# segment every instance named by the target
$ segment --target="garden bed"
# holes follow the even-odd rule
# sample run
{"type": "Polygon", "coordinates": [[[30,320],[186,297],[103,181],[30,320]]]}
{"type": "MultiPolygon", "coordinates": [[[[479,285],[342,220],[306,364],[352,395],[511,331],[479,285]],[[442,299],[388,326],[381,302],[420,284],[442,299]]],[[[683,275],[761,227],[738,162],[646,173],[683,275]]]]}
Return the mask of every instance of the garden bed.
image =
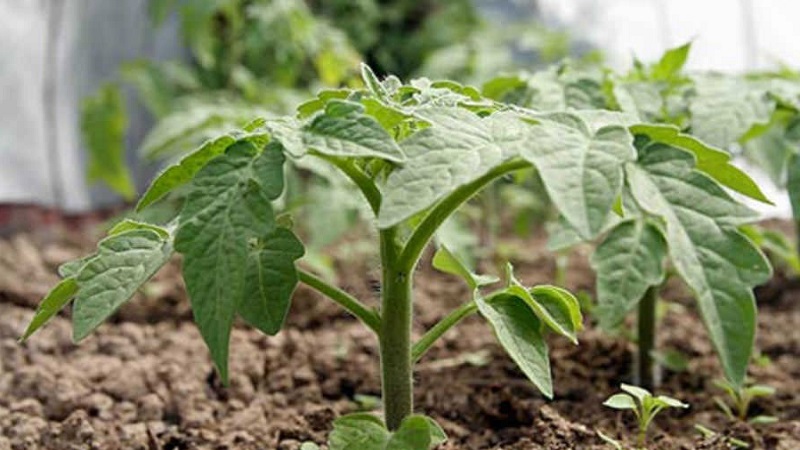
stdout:
{"type": "MultiPolygon", "coordinates": [[[[69,320],[59,317],[24,344],[17,343],[39,300],[56,281],[55,266],[92,250],[98,236],[90,225],[13,233],[0,242],[0,449],[297,449],[305,440],[323,444],[334,416],[373,406],[380,392],[376,342],[370,332],[339,309],[303,286],[298,289],[286,328],[274,338],[241,325],[232,333],[230,388],[223,388],[213,369],[207,351],[193,322],[179,275],[179,261],[173,261],[110,321],[79,345],[72,344],[69,320]]],[[[447,334],[416,367],[416,408],[438,420],[451,439],[443,449],[607,449],[594,430],[626,440],[636,433],[631,416],[603,407],[602,402],[630,377],[633,345],[623,337],[603,333],[588,322],[577,347],[557,336],[550,339],[556,400],[547,402],[501,350],[486,323],[473,317],[447,334]]],[[[756,400],[753,412],[778,416],[777,424],[754,427],[730,422],[715,405],[712,396],[720,394],[711,381],[721,375],[715,355],[690,297],[677,282],[664,291],[671,302],[661,326],[659,346],[677,349],[691,357],[686,371],[665,373],[660,392],[690,403],[690,410],[662,412],[651,431],[651,449],[728,449],[729,435],[745,441],[755,448],[790,450],[800,448],[800,284],[778,274],[770,284],[757,290],[760,311],[757,347],[761,362],[750,367],[754,380],[777,388],[776,396],[756,400]],[[697,423],[720,432],[716,437],[703,437],[694,429],[697,423]]],[[[415,330],[426,329],[469,296],[466,288],[455,278],[435,272],[426,261],[417,272],[415,330]]],[[[513,243],[520,256],[515,263],[518,277],[527,285],[553,281],[556,261],[544,248],[543,235],[513,243]]],[[[377,302],[379,273],[376,258],[352,258],[336,262],[341,285],[361,298],[377,302]]],[[[593,277],[585,256],[576,251],[570,262],[565,286],[576,292],[593,288],[593,277]]]]}

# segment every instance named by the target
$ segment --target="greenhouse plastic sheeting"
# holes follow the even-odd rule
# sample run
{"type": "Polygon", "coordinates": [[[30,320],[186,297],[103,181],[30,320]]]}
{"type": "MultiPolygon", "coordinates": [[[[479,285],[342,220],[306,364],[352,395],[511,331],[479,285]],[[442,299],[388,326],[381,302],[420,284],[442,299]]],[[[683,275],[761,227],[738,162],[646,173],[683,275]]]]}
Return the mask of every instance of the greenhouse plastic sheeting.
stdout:
{"type": "MultiPolygon", "coordinates": [[[[85,155],[80,137],[79,114],[82,99],[104,82],[117,79],[119,64],[140,57],[160,59],[179,58],[182,54],[176,19],[154,32],[149,20],[146,0],[0,0],[0,53],[3,57],[0,67],[0,190],[0,203],[30,203],[58,207],[68,211],[80,211],[117,201],[117,197],[104,188],[88,186],[85,180],[85,155]]],[[[128,148],[135,148],[152,122],[133,96],[127,93],[129,121],[128,148]]],[[[137,158],[132,153],[128,157],[140,186],[150,173],[137,165],[137,158]]]]}

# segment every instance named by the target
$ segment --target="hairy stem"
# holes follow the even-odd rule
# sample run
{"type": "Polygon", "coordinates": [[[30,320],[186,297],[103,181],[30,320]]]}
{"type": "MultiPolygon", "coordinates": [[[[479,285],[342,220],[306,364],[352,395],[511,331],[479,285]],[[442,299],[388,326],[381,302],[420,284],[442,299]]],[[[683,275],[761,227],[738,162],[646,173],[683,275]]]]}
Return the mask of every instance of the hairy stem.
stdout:
{"type": "Polygon", "coordinates": [[[510,172],[528,167],[531,163],[518,159],[513,159],[498,166],[472,182],[458,188],[434,206],[427,214],[413,232],[399,258],[399,264],[407,271],[413,271],[424,249],[436,231],[446,219],[452,215],[454,211],[492,181],[510,172]]]}
{"type": "Polygon", "coordinates": [[[458,323],[465,318],[471,315],[477,311],[477,304],[473,301],[464,304],[452,311],[424,334],[414,345],[412,349],[412,359],[415,363],[420,359],[441,336],[458,323]]]}
{"type": "Polygon", "coordinates": [[[381,259],[383,264],[382,307],[382,316],[380,338],[380,348],[382,379],[382,391],[386,425],[391,430],[396,430],[404,418],[413,412],[413,393],[411,343],[411,330],[413,309],[412,288],[412,278],[410,273],[397,266],[397,245],[395,228],[381,231],[381,259]]]}
{"type": "Polygon", "coordinates": [[[359,319],[368,327],[378,335],[381,329],[381,319],[377,313],[366,306],[354,297],[335,286],[329,284],[323,280],[308,272],[302,270],[298,270],[298,277],[300,281],[332,300],[341,306],[351,314],[359,319]]]}
{"type": "Polygon", "coordinates": [[[653,356],[655,349],[655,340],[657,327],[656,310],[658,294],[658,286],[653,286],[647,290],[639,303],[637,322],[638,354],[636,380],[637,384],[646,389],[651,390],[655,388],[658,383],[657,368],[653,356]]]}

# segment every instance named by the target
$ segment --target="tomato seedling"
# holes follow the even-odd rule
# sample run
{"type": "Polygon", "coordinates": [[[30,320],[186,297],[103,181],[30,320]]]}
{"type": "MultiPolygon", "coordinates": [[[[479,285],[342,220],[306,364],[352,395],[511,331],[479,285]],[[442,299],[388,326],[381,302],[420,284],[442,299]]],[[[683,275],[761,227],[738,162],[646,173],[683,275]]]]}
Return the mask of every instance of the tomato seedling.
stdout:
{"type": "MultiPolygon", "coordinates": [[[[656,415],[666,408],[688,408],[689,405],[670,397],[662,395],[654,396],[647,390],[632,385],[622,384],[621,389],[623,393],[614,394],[605,401],[603,405],[614,409],[625,410],[631,410],[636,416],[638,428],[637,438],[636,440],[638,448],[645,449],[647,433],[649,427],[656,415]]],[[[605,440],[610,439],[601,434],[601,437],[605,440]]]]}
{"type": "MultiPolygon", "coordinates": [[[[616,328],[630,311],[637,311],[638,350],[636,383],[649,388],[656,384],[653,354],[657,338],[656,306],[660,287],[667,277],[666,260],[694,295],[726,376],[734,385],[742,384],[752,351],[756,327],[756,308],[752,288],[768,280],[772,271],[762,252],[737,228],[758,219],[759,215],[728,194],[728,189],[761,202],[769,202],[757,184],[744,172],[732,164],[730,154],[695,137],[699,132],[711,142],[720,141],[731,127],[709,113],[710,106],[704,106],[693,95],[695,80],[680,71],[688,56],[689,44],[667,51],[658,62],[648,67],[638,62],[629,74],[619,76],[610,71],[584,70],[565,64],[548,71],[496,78],[484,85],[484,95],[556,114],[578,114],[597,131],[610,124],[626,127],[634,137],[635,156],[624,158],[621,166],[623,183],[614,189],[612,214],[605,208],[592,208],[610,199],[602,194],[599,172],[615,165],[607,153],[590,151],[580,168],[584,174],[573,183],[585,187],[587,194],[577,198],[588,206],[582,220],[574,218],[570,202],[575,200],[548,182],[549,171],[539,168],[549,195],[563,216],[551,237],[551,249],[558,250],[585,241],[598,242],[591,262],[597,274],[597,315],[604,328],[616,328]]],[[[736,129],[747,128],[754,118],[744,117],[746,124],[736,123],[736,129]]],[[[569,157],[563,164],[575,164],[569,157]]]]}
{"type": "Polygon", "coordinates": [[[182,271],[195,320],[223,382],[227,382],[230,333],[237,317],[271,336],[282,328],[296,284],[301,282],[339,304],[375,333],[379,342],[384,418],[361,413],[337,418],[328,444],[332,448],[425,450],[443,441],[443,431],[429,418],[414,414],[412,391],[412,367],[441,336],[467,316],[479,312],[492,326],[500,343],[524,373],[546,397],[554,396],[545,335],[554,331],[576,343],[582,320],[577,300],[565,290],[550,285],[525,287],[508,271],[506,286],[486,294],[482,288],[497,279],[473,274],[443,246],[432,261],[437,269],[463,277],[472,290],[472,297],[431,328],[416,342],[412,342],[413,284],[415,268],[438,228],[467,200],[498,178],[533,165],[553,173],[548,179],[562,191],[581,196],[583,187],[564,184],[566,177],[578,174],[562,161],[579,160],[585,153],[614,162],[601,170],[609,185],[594,194],[603,196],[592,204],[588,220],[577,198],[571,201],[570,215],[582,229],[597,227],[596,215],[607,213],[622,182],[620,162],[634,158],[633,138],[624,127],[612,126],[595,133],[578,116],[537,117],[534,111],[512,111],[507,105],[486,100],[474,89],[452,83],[415,80],[405,86],[392,76],[380,82],[366,65],[362,68],[366,89],[327,91],[299,107],[297,116],[255,120],[242,129],[211,140],[159,174],[140,200],[137,209],[144,209],[184,184],[187,190],[179,216],[165,226],[127,220],[112,228],[93,255],[61,266],[62,281],[43,300],[22,339],[27,338],[74,298],[72,319],[74,341],[82,340],[127,301],[176,252],[182,254],[182,271]],[[340,170],[360,190],[377,226],[382,274],[380,307],[376,309],[296,264],[306,251],[285,216],[274,211],[284,190],[284,164],[287,159],[314,160],[340,170]]]}
{"type": "Polygon", "coordinates": [[[769,397],[775,395],[775,388],[767,385],[754,384],[749,382],[743,386],[736,387],[726,380],[715,380],[714,385],[718,388],[724,391],[727,397],[727,401],[719,397],[715,396],[714,401],[720,409],[729,419],[734,420],[746,421],[752,424],[769,424],[777,422],[777,417],[766,415],[760,415],[753,417],[748,417],[748,415],[752,401],[760,397],[769,397]]]}

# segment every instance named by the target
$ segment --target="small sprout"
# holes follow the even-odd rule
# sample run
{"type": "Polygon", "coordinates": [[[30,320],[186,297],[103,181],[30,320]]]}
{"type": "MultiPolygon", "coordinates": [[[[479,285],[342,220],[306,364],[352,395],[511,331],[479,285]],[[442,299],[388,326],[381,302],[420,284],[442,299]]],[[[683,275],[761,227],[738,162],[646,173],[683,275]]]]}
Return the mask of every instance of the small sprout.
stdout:
{"type": "Polygon", "coordinates": [[[603,433],[599,430],[595,430],[599,438],[616,450],[624,450],[622,443],[617,440],[603,433]]]}
{"type": "Polygon", "coordinates": [[[648,391],[639,387],[628,385],[623,383],[621,386],[623,393],[613,395],[606,400],[603,405],[611,408],[623,410],[627,409],[633,411],[637,418],[638,425],[637,446],[644,449],[647,431],[654,417],[662,410],[666,408],[687,408],[690,406],[678,400],[664,395],[654,396],[648,391]]]}
{"type": "Polygon", "coordinates": [[[775,394],[775,388],[767,385],[762,385],[749,383],[739,388],[736,387],[726,380],[714,380],[715,385],[727,394],[727,402],[719,397],[715,396],[714,401],[727,417],[733,420],[737,420],[746,421],[754,425],[762,425],[775,423],[779,420],[776,417],[767,415],[759,415],[748,419],[748,413],[753,400],[760,397],[768,397],[775,394]]]}

